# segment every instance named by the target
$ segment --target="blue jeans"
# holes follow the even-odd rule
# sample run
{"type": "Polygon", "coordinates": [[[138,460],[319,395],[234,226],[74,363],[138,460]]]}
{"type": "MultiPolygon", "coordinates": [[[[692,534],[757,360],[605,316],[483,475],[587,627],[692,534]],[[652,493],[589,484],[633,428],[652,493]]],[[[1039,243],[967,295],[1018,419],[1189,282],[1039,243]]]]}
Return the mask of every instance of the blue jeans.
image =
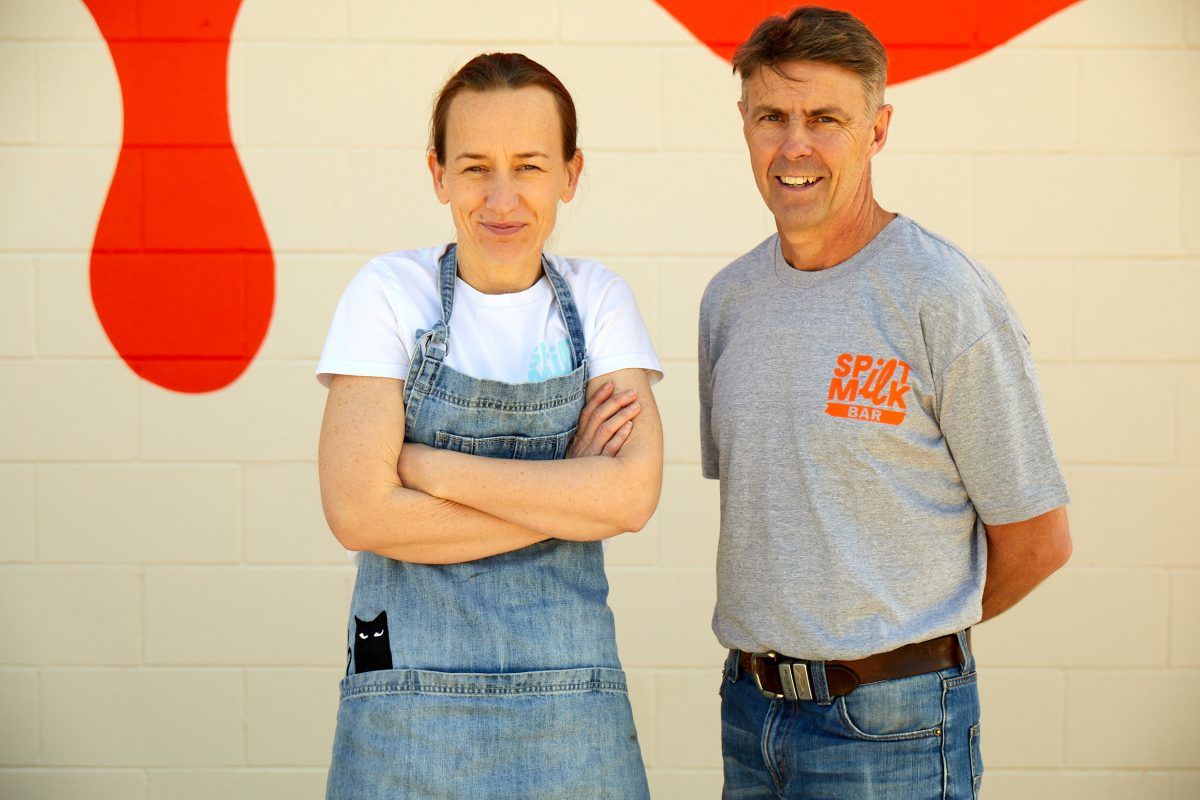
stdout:
{"type": "Polygon", "coordinates": [[[734,653],[726,662],[722,684],[722,738],[725,800],[818,800],[960,800],[977,798],[983,770],[980,754],[977,678],[971,657],[965,665],[911,677],[862,685],[844,697],[830,699],[820,664],[811,669],[814,701],[769,700],[757,689],[753,676],[741,673],[734,653]]]}

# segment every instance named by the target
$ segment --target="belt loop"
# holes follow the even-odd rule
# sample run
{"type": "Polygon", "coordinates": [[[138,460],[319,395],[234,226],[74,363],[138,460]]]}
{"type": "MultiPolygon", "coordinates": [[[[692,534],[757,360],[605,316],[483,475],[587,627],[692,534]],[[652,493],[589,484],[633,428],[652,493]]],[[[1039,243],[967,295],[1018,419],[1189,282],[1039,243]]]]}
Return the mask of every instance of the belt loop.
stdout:
{"type": "Polygon", "coordinates": [[[964,657],[962,668],[962,674],[972,674],[975,670],[975,661],[970,642],[970,628],[966,628],[956,634],[959,646],[964,657]]]}
{"type": "Polygon", "coordinates": [[[740,676],[739,651],[735,649],[731,649],[724,664],[723,672],[726,679],[732,683],[736,682],[740,676]]]}
{"type": "Polygon", "coordinates": [[[821,661],[807,661],[808,672],[812,690],[813,699],[818,705],[827,706],[833,702],[828,686],[825,662],[821,661]]]}

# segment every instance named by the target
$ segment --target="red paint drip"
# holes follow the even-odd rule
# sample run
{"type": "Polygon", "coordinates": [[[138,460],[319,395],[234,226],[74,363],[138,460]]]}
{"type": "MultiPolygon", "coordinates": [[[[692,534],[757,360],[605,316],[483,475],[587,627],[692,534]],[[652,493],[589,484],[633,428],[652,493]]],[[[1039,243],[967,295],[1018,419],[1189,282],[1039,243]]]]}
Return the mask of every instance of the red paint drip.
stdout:
{"type": "Polygon", "coordinates": [[[223,389],[243,374],[266,336],[274,301],[274,263],[267,235],[233,143],[228,122],[226,76],[230,36],[241,0],[84,0],[109,45],[122,91],[124,118],[122,149],[94,240],[90,268],[92,299],[101,323],[116,350],[136,375],[175,392],[199,393],[223,389]]]}
{"type": "MultiPolygon", "coordinates": [[[[1005,42],[1078,0],[1008,0],[1002,3],[983,0],[921,0],[901,3],[894,0],[821,0],[817,5],[850,12],[863,21],[887,48],[889,59],[889,84],[895,84],[948,68],[976,57],[1005,42]]],[[[718,0],[657,0],[658,4],[683,24],[703,43],[725,60],[731,60],[734,50],[765,17],[789,12],[797,3],[778,0],[745,0],[735,3],[718,0]]]]}

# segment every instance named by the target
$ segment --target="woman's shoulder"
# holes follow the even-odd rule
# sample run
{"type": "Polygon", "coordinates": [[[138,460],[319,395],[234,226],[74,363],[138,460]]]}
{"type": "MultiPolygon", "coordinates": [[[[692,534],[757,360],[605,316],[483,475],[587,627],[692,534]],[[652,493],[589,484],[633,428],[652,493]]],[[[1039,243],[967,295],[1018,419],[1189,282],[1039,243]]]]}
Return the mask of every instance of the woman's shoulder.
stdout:
{"type": "Polygon", "coordinates": [[[615,275],[615,273],[598,260],[583,257],[567,256],[549,252],[544,252],[546,257],[559,273],[565,276],[574,275],[615,275]]]}
{"type": "Polygon", "coordinates": [[[567,280],[573,291],[591,294],[602,294],[616,287],[623,289],[628,288],[628,283],[621,275],[597,260],[588,258],[563,256],[547,252],[545,255],[554,269],[567,280]]]}
{"type": "Polygon", "coordinates": [[[415,278],[436,276],[440,257],[448,245],[442,244],[428,247],[394,251],[377,255],[365,263],[359,271],[359,275],[364,275],[388,282],[393,281],[407,282],[415,278]]]}
{"type": "Polygon", "coordinates": [[[352,298],[359,302],[384,302],[394,308],[402,307],[428,295],[437,295],[437,280],[438,260],[447,246],[443,245],[390,252],[375,256],[360,267],[352,278],[344,293],[344,298],[352,298]]]}

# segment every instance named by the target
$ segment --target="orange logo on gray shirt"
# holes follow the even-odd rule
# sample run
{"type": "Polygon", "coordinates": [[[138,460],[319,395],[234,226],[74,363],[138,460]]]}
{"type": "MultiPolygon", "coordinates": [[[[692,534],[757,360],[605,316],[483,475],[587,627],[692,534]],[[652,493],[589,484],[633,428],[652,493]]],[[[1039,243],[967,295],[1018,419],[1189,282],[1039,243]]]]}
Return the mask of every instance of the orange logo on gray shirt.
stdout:
{"type": "Polygon", "coordinates": [[[912,389],[908,382],[910,367],[906,362],[893,358],[887,360],[864,354],[843,353],[838,356],[830,385],[826,413],[832,416],[899,426],[907,415],[904,395],[912,389]]]}

